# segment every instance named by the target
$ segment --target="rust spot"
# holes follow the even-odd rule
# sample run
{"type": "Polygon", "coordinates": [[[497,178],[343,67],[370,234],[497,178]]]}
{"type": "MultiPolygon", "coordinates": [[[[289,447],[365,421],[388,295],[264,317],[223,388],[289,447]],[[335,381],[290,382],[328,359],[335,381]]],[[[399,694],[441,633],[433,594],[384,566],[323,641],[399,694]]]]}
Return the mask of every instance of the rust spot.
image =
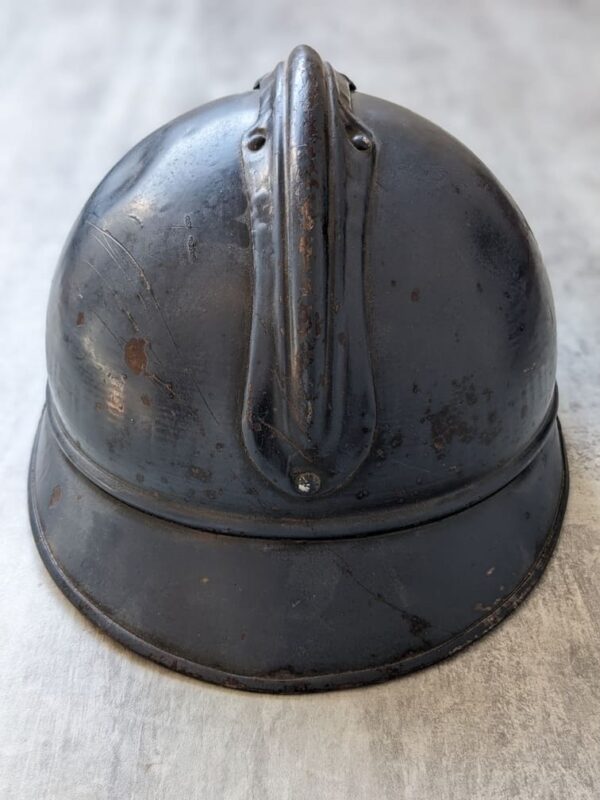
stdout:
{"type": "Polygon", "coordinates": [[[420,298],[420,291],[417,287],[411,291],[410,298],[413,303],[419,302],[420,298]]]}
{"type": "Polygon", "coordinates": [[[406,617],[409,624],[409,629],[412,635],[420,638],[425,631],[431,627],[431,625],[428,621],[417,615],[411,615],[407,614],[406,617]]]}
{"type": "Polygon", "coordinates": [[[303,229],[307,232],[311,231],[314,228],[315,222],[311,212],[310,203],[308,199],[303,202],[301,206],[302,224],[303,229]]]}
{"type": "Polygon", "coordinates": [[[460,415],[459,406],[453,407],[447,405],[435,413],[429,412],[425,418],[430,422],[432,437],[432,446],[440,458],[446,449],[452,442],[455,437],[460,441],[464,443],[470,443],[476,435],[476,431],[473,425],[460,415]]]}
{"type": "Polygon", "coordinates": [[[191,234],[187,240],[187,247],[189,258],[193,261],[198,261],[197,246],[197,241],[191,234]]]}
{"type": "Polygon", "coordinates": [[[147,362],[146,345],[147,343],[145,339],[137,338],[132,338],[126,343],[124,353],[125,360],[130,369],[137,375],[144,373],[146,370],[147,362]]]}
{"type": "Polygon", "coordinates": [[[300,237],[298,247],[300,255],[307,261],[312,255],[312,248],[309,237],[307,235],[313,230],[315,223],[314,218],[312,215],[309,201],[308,199],[304,201],[300,207],[300,211],[302,219],[301,222],[303,232],[300,237]]]}
{"type": "Polygon", "coordinates": [[[302,255],[304,259],[308,260],[312,254],[312,248],[305,234],[302,234],[300,238],[298,247],[300,255],[302,255]]]}
{"type": "Polygon", "coordinates": [[[174,399],[176,396],[171,383],[164,381],[160,378],[154,373],[146,373],[147,376],[155,383],[165,390],[171,399],[174,399]]]}
{"type": "Polygon", "coordinates": [[[148,407],[152,405],[150,397],[146,394],[142,394],[141,396],[141,400],[144,405],[148,407]]]}
{"type": "Polygon", "coordinates": [[[390,444],[394,450],[402,445],[403,439],[402,433],[398,431],[391,437],[390,444]]]}
{"type": "MultiPolygon", "coordinates": [[[[501,430],[501,424],[494,410],[490,410],[487,415],[487,424],[483,427],[479,425],[477,415],[467,410],[468,406],[474,407],[481,402],[471,376],[467,376],[461,380],[452,380],[453,392],[452,402],[435,412],[428,408],[422,422],[428,421],[431,425],[432,445],[438,457],[442,458],[455,438],[465,444],[475,440],[487,445],[491,444],[501,430]]],[[[492,393],[488,390],[483,390],[482,395],[486,403],[491,403],[492,393]]]]}
{"type": "Polygon", "coordinates": [[[83,325],[85,321],[85,317],[84,313],[81,311],[77,314],[76,323],[77,326],[81,326],[83,325]]]}
{"type": "Polygon", "coordinates": [[[299,303],[299,313],[298,317],[299,321],[299,334],[303,337],[308,336],[313,326],[312,306],[305,303],[299,303]]]}
{"type": "Polygon", "coordinates": [[[188,469],[191,476],[203,482],[209,481],[211,477],[211,473],[210,471],[197,466],[192,466],[188,469]]]}
{"type": "Polygon", "coordinates": [[[56,485],[53,489],[50,496],[49,504],[49,508],[53,508],[60,502],[62,495],[62,489],[60,485],[56,485]]]}
{"type": "Polygon", "coordinates": [[[321,336],[322,330],[322,326],[319,313],[317,311],[315,314],[315,332],[316,336],[321,336]]]}

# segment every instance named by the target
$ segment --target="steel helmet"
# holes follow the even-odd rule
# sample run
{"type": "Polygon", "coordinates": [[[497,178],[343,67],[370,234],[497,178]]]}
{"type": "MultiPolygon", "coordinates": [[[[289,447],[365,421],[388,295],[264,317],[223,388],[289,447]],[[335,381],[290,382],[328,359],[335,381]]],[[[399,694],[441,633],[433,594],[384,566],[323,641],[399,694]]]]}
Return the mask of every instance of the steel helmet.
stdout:
{"type": "Polygon", "coordinates": [[[204,105],[155,131],[124,156],[93,193],[69,235],[52,285],[47,322],[48,393],[32,455],[29,482],[31,520],[37,544],[51,575],[73,603],[110,635],[142,655],[184,673],[234,687],[278,692],[326,689],[379,681],[433,663],[479,638],[514,609],[540,577],[558,536],[567,497],[567,467],[557,418],[555,321],[550,288],[534,239],[518,208],[486,167],[455,138],[404,108],[362,93],[307,46],[300,46],[250,91],[204,105]]]}

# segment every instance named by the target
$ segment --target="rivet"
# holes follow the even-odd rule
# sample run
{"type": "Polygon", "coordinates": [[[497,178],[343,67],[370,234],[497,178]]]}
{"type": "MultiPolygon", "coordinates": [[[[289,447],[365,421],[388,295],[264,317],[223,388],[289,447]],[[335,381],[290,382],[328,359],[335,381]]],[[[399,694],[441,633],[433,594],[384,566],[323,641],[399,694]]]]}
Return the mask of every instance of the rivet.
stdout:
{"type": "Polygon", "coordinates": [[[301,472],[294,476],[294,484],[296,489],[300,494],[307,495],[312,495],[317,493],[321,486],[321,479],[315,472],[301,472]]]}
{"type": "Polygon", "coordinates": [[[370,149],[371,145],[371,141],[363,134],[356,134],[351,138],[352,143],[357,150],[364,151],[370,149]]]}

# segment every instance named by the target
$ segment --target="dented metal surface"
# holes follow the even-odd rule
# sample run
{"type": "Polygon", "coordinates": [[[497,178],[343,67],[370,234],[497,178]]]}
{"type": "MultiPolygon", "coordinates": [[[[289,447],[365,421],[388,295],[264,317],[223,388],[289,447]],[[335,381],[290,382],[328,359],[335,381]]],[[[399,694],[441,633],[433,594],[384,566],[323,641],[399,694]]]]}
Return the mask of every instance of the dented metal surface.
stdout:
{"type": "Polygon", "coordinates": [[[29,503],[38,547],[55,579],[82,611],[132,649],[189,674],[242,688],[291,691],[331,688],[384,679],[436,661],[474,640],[505,616],[537,580],[553,548],[567,497],[566,466],[557,419],[555,323],[550,288],[532,234],[513,202],[481,162],[448,134],[409,111],[361,93],[309,48],[301,47],[250,91],[197,109],[156,131],[125,156],[93,193],[69,237],[53,284],[47,320],[48,398],[32,460],[29,503]]]}

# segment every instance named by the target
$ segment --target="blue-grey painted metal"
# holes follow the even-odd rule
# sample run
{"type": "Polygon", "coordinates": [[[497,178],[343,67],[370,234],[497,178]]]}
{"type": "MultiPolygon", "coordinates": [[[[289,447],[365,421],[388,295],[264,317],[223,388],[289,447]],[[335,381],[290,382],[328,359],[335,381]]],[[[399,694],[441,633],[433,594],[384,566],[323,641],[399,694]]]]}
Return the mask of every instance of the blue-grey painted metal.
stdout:
{"type": "Polygon", "coordinates": [[[196,109],[150,135],[125,156],[95,190],[69,235],[51,291],[47,327],[48,395],[30,467],[30,509],[36,541],[50,572],[73,602],[110,634],[141,654],[191,675],[242,688],[273,691],[305,691],[368,683],[433,663],[478,638],[511,611],[538,579],[551,553],[568,497],[566,463],[557,418],[555,321],[550,288],[532,233],[510,197],[476,156],[441,129],[403,108],[361,93],[308,47],[299,47],[253,90],[196,109]]]}

